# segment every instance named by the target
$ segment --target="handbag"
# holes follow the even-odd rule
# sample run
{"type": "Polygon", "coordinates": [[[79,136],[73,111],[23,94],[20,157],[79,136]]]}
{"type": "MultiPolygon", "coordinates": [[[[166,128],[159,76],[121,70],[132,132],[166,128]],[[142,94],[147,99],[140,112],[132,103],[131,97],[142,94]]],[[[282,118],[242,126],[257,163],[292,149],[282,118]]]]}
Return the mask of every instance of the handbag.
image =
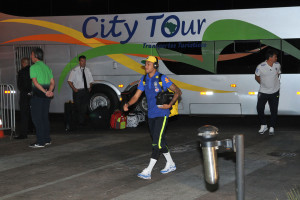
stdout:
{"type": "Polygon", "coordinates": [[[156,99],[156,105],[158,105],[169,104],[173,98],[174,97],[174,93],[172,93],[167,90],[168,91],[163,91],[163,90],[157,94],[156,99]]]}
{"type": "MultiPolygon", "coordinates": [[[[165,92],[162,85],[162,81],[161,78],[163,74],[159,74],[159,85],[161,86],[161,90],[163,90],[157,94],[156,99],[156,105],[158,105],[169,104],[173,98],[174,94],[174,92],[173,91],[168,89],[168,87],[166,91],[165,92]]],[[[170,109],[170,113],[169,117],[171,117],[177,115],[178,115],[178,99],[172,106],[170,109]]],[[[143,84],[145,84],[146,78],[146,76],[144,76],[143,84]]]]}

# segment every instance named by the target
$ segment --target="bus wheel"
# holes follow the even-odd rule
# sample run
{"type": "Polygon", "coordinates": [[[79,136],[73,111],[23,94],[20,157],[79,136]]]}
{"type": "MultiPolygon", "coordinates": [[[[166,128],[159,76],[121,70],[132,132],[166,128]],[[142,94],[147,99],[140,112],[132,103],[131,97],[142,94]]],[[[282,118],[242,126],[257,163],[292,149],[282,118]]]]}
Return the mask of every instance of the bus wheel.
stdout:
{"type": "Polygon", "coordinates": [[[136,107],[137,112],[138,111],[141,111],[145,113],[147,113],[148,109],[147,100],[145,95],[142,95],[142,96],[136,107]]]}
{"type": "Polygon", "coordinates": [[[105,92],[105,93],[101,91],[101,92],[96,91],[92,92],[89,103],[89,107],[90,111],[92,111],[96,109],[96,108],[101,106],[102,107],[107,107],[111,114],[118,106],[118,99],[116,95],[109,91],[105,92]]]}

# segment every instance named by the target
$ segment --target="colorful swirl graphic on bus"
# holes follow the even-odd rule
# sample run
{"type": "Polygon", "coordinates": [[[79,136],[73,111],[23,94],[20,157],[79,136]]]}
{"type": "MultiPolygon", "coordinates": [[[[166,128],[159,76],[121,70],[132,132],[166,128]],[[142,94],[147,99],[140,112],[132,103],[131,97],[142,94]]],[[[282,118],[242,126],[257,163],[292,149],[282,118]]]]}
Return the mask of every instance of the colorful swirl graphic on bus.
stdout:
{"type": "MultiPolygon", "coordinates": [[[[80,45],[90,47],[92,48],[80,54],[84,54],[89,59],[101,56],[107,56],[113,60],[140,74],[144,74],[144,70],[140,63],[132,59],[126,55],[131,55],[139,57],[147,57],[149,54],[149,49],[145,48],[145,44],[129,44],[131,43],[122,44],[112,41],[99,38],[93,38],[87,39],[81,32],[66,26],[51,22],[41,20],[27,19],[8,19],[0,21],[2,23],[18,23],[34,25],[50,29],[58,32],[61,34],[44,34],[27,36],[18,38],[4,42],[1,45],[14,42],[38,40],[43,41],[57,42],[80,45]]],[[[224,42],[214,50],[221,52],[225,47],[234,42],[234,40],[247,40],[263,38],[266,39],[280,39],[279,37],[268,31],[255,25],[239,20],[228,19],[226,20],[220,20],[213,23],[206,29],[203,35],[202,41],[224,40],[224,42]],[[238,30],[243,30],[242,32],[238,30]]],[[[152,55],[160,57],[160,59],[176,62],[186,63],[193,66],[215,73],[213,64],[218,62],[211,63],[213,60],[209,52],[213,51],[215,47],[206,46],[206,51],[203,51],[201,56],[197,56],[184,54],[177,56],[178,52],[168,49],[164,49],[164,56],[159,56],[157,51],[154,47],[152,50],[152,55]]],[[[180,88],[195,91],[212,91],[216,93],[229,93],[234,91],[217,90],[208,88],[201,87],[176,80],[172,79],[180,88]]],[[[69,72],[78,64],[76,56],[65,66],[61,72],[58,85],[59,92],[69,72]]],[[[288,53],[293,56],[300,59],[299,50],[283,40],[283,41],[288,48],[288,53]]],[[[215,54],[216,61],[222,61],[230,58],[219,54],[215,54]]],[[[279,48],[266,40],[260,40],[264,44],[275,48],[279,48]]],[[[252,53],[239,54],[239,57],[246,56],[252,53]]],[[[236,58],[231,56],[230,59],[234,59],[236,58]]]]}

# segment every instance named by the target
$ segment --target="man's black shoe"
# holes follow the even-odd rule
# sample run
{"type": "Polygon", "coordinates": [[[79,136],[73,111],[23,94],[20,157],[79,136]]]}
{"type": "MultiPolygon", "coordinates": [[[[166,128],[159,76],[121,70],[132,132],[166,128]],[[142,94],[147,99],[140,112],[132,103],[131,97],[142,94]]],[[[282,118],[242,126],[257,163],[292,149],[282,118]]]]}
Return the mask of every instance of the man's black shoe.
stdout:
{"type": "Polygon", "coordinates": [[[27,136],[21,135],[17,136],[15,136],[14,139],[27,139],[27,136]]]}

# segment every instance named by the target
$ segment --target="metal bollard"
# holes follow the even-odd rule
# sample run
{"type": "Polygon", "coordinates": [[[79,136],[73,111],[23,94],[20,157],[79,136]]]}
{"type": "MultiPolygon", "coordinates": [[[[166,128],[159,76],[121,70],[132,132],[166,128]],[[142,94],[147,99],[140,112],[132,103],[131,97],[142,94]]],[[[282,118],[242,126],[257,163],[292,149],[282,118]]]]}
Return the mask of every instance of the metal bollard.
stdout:
{"type": "Polygon", "coordinates": [[[235,135],[234,138],[236,150],[236,191],[237,199],[240,200],[244,200],[245,198],[245,187],[244,168],[244,136],[242,135],[235,135]]]}
{"type": "Polygon", "coordinates": [[[218,128],[217,128],[213,126],[207,125],[198,129],[198,135],[200,138],[204,161],[204,165],[205,179],[209,184],[216,184],[218,181],[217,156],[216,150],[218,149],[218,147],[217,140],[216,140],[218,132],[218,128]]]}
{"type": "Polygon", "coordinates": [[[244,135],[234,135],[232,139],[226,139],[219,141],[217,139],[218,132],[218,128],[214,126],[208,125],[204,125],[206,126],[201,127],[197,130],[198,136],[200,140],[200,145],[202,149],[203,156],[204,162],[204,168],[205,178],[206,182],[210,184],[214,184],[218,183],[218,178],[217,155],[217,151],[220,146],[224,146],[226,150],[230,150],[236,152],[236,198],[239,200],[244,200],[245,196],[244,170],[244,135]]]}

